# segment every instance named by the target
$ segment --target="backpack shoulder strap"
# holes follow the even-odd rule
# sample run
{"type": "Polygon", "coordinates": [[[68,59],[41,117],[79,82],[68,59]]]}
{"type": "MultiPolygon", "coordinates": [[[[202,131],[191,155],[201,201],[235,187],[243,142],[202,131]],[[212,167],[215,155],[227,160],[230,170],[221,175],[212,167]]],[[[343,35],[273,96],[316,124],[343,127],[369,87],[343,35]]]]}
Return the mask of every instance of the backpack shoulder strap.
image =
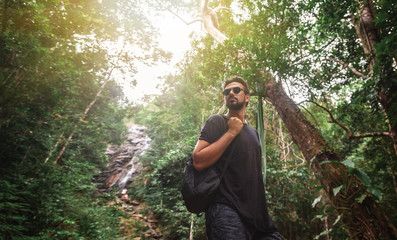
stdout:
{"type": "MultiPolygon", "coordinates": [[[[226,160],[227,160],[225,163],[221,173],[221,177],[220,175],[221,179],[222,179],[225,173],[227,168],[230,161],[229,162],[227,158],[226,160]]],[[[227,115],[223,114],[222,115],[222,116],[226,124],[226,126],[227,126],[229,119],[229,117],[227,115]]]]}

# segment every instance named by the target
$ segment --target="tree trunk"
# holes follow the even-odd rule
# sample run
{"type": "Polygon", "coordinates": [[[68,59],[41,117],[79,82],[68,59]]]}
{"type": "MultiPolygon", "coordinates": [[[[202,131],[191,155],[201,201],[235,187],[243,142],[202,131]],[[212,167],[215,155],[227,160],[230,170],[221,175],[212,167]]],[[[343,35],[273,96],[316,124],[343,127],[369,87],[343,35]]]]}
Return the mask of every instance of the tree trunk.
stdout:
{"type": "Polygon", "coordinates": [[[381,210],[370,194],[367,194],[366,190],[362,183],[353,175],[349,174],[346,166],[341,163],[342,160],[326,142],[319,132],[306,118],[297,106],[287,95],[281,86],[272,79],[265,86],[267,95],[279,114],[290,133],[293,140],[302,152],[305,158],[309,163],[310,168],[323,187],[339,214],[349,234],[352,239],[393,239],[397,238],[397,231],[387,217],[381,210]],[[362,202],[357,201],[362,195],[366,196],[362,202]],[[343,186],[339,192],[333,190],[343,186]]]}
{"type": "Polygon", "coordinates": [[[377,77],[379,78],[379,84],[378,99],[387,117],[388,121],[390,135],[389,135],[392,140],[396,156],[397,156],[397,87],[396,83],[397,79],[396,73],[393,69],[393,58],[382,57],[382,60],[378,59],[376,53],[375,44],[379,43],[381,39],[380,34],[381,30],[376,27],[375,21],[375,8],[372,0],[360,0],[358,7],[358,20],[356,21],[353,15],[352,22],[356,30],[357,35],[361,39],[361,43],[364,51],[366,53],[369,60],[369,70],[372,74],[374,71],[374,66],[377,65],[378,67],[377,77]]]}

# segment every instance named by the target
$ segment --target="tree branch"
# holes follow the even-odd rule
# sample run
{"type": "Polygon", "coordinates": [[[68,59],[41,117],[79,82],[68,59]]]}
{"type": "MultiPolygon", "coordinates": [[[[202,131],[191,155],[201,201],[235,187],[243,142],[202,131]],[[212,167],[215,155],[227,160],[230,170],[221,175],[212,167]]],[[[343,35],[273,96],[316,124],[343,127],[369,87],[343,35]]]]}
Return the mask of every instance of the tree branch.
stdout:
{"type": "Polygon", "coordinates": [[[332,113],[326,108],[316,102],[312,101],[304,101],[312,103],[321,108],[329,114],[330,118],[330,119],[328,122],[337,124],[339,126],[345,131],[348,136],[349,139],[357,138],[376,137],[381,137],[386,136],[391,137],[391,136],[390,132],[374,132],[368,133],[354,134],[344,125],[333,117],[332,113]]]}
{"type": "Polygon", "coordinates": [[[216,11],[214,12],[218,12],[223,9],[228,10],[226,11],[232,12],[232,9],[230,8],[224,7],[220,5],[212,10],[216,11]]]}
{"type": "Polygon", "coordinates": [[[199,22],[202,20],[200,19],[196,19],[190,22],[185,21],[184,19],[170,9],[167,8],[168,11],[175,16],[185,23],[187,25],[189,25],[195,22],[199,22]]]}
{"type": "Polygon", "coordinates": [[[223,33],[218,30],[218,23],[217,16],[214,10],[208,7],[208,0],[201,0],[200,3],[201,16],[202,22],[208,33],[219,43],[223,45],[225,40],[228,38],[223,34],[223,33]]]}
{"type": "Polygon", "coordinates": [[[343,61],[339,59],[334,58],[330,58],[330,60],[340,63],[343,67],[348,69],[352,71],[355,74],[360,77],[364,78],[368,77],[353,67],[351,67],[346,63],[343,61]]]}

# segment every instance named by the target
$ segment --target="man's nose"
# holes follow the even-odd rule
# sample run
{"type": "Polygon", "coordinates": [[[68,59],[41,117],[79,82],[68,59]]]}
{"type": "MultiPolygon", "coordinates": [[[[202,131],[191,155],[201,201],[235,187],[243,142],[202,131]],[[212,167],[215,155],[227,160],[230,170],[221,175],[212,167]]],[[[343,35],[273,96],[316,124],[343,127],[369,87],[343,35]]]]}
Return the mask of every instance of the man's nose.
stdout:
{"type": "Polygon", "coordinates": [[[229,94],[229,98],[231,98],[231,97],[235,98],[235,94],[236,95],[233,91],[232,89],[229,94]]]}

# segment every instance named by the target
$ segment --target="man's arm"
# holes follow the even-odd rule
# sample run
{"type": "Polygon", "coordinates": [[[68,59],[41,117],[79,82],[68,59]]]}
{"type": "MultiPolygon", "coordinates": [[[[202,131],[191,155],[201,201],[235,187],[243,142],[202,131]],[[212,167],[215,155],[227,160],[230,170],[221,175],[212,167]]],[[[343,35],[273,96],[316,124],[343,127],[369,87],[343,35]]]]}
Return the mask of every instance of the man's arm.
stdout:
{"type": "Polygon", "coordinates": [[[243,126],[243,124],[240,119],[235,117],[231,117],[228,122],[228,131],[220,138],[215,142],[211,144],[204,140],[198,140],[198,141],[193,152],[193,164],[194,168],[198,171],[204,170],[204,169],[209,167],[215,163],[219,159],[230,144],[233,140],[240,132],[243,126]]]}

